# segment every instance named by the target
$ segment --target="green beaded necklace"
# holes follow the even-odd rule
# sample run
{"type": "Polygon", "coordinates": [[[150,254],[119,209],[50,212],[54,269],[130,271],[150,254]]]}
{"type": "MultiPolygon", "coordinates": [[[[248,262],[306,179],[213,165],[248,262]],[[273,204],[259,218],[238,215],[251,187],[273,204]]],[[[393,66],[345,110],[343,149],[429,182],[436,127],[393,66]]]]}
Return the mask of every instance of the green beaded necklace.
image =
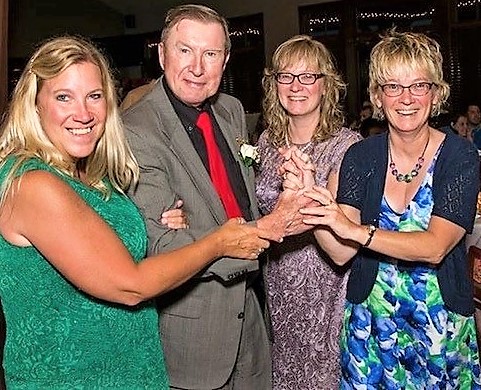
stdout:
{"type": "Polygon", "coordinates": [[[418,159],[414,167],[410,172],[405,174],[399,173],[394,162],[392,157],[390,144],[390,140],[388,140],[388,150],[390,161],[389,167],[391,171],[391,174],[395,177],[398,182],[404,182],[409,183],[419,174],[419,170],[422,168],[424,161],[424,155],[426,151],[430,141],[430,132],[428,138],[421,155],[418,159]]]}

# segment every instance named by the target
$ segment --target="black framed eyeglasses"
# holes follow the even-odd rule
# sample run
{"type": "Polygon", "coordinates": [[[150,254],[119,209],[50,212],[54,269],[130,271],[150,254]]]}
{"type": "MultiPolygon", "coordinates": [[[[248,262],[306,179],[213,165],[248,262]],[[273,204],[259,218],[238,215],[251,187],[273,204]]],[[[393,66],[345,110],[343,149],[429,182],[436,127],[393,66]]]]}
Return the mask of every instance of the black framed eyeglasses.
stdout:
{"type": "Polygon", "coordinates": [[[274,75],[276,81],[281,84],[289,84],[293,83],[296,78],[297,78],[300,84],[307,85],[313,85],[316,81],[324,76],[324,74],[318,73],[307,73],[295,74],[284,72],[279,72],[274,75]]]}
{"type": "Polygon", "coordinates": [[[408,89],[411,94],[415,96],[423,96],[427,94],[431,89],[435,83],[429,82],[418,82],[412,84],[408,86],[404,86],[400,84],[394,83],[389,83],[379,86],[384,93],[384,94],[390,97],[395,97],[399,96],[403,93],[404,89],[408,89]]]}

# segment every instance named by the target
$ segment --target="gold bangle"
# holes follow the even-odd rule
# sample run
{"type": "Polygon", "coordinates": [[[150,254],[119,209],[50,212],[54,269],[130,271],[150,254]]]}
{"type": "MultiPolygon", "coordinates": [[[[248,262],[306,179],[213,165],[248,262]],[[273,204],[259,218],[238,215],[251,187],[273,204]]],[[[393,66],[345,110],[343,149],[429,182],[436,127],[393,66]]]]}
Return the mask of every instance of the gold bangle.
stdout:
{"type": "Polygon", "coordinates": [[[371,242],[375,232],[376,232],[377,228],[377,227],[373,225],[369,225],[367,228],[368,236],[368,238],[365,244],[361,246],[366,247],[368,247],[369,246],[371,242]]]}

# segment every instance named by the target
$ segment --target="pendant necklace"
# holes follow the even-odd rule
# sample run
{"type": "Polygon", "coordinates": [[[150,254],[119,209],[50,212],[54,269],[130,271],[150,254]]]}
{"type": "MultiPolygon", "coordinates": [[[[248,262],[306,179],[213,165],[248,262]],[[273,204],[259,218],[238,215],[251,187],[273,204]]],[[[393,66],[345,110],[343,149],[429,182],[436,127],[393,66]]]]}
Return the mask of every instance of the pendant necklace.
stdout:
{"type": "Polygon", "coordinates": [[[391,173],[395,177],[398,182],[403,182],[410,183],[417,175],[418,177],[419,172],[423,165],[424,161],[424,155],[426,151],[429,144],[430,138],[430,132],[428,138],[421,155],[418,159],[417,162],[411,171],[405,174],[399,173],[394,162],[392,157],[390,143],[388,139],[388,150],[390,161],[389,166],[391,173]]]}

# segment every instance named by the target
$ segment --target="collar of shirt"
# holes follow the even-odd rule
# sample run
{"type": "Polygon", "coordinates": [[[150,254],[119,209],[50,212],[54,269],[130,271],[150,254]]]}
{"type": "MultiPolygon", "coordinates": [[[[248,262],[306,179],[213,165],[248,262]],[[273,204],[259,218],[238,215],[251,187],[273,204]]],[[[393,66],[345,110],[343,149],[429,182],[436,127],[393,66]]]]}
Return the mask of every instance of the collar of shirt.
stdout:
{"type": "Polygon", "coordinates": [[[201,111],[207,111],[213,117],[210,99],[206,100],[200,107],[196,107],[190,106],[186,104],[176,97],[168,85],[164,76],[162,82],[167,95],[174,108],[186,130],[191,133],[195,127],[195,124],[199,115],[201,111]]]}

